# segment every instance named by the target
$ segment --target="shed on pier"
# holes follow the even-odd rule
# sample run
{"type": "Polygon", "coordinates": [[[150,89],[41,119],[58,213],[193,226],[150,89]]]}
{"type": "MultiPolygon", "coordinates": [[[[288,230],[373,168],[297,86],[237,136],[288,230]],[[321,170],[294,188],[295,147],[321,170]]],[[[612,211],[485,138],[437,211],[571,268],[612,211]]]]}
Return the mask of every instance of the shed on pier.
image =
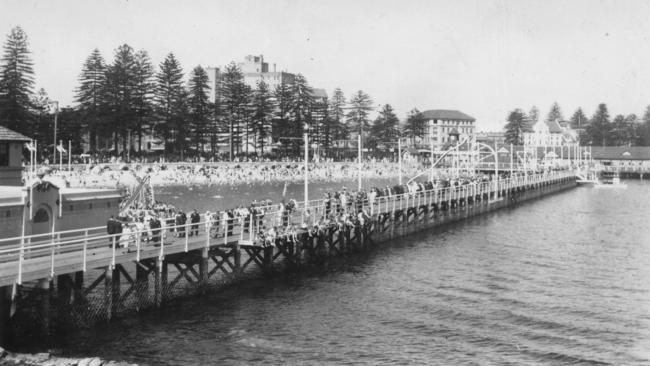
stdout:
{"type": "Polygon", "coordinates": [[[115,189],[93,189],[60,187],[56,184],[45,179],[34,179],[23,186],[22,179],[22,173],[23,147],[24,143],[31,141],[28,137],[0,126],[0,247],[3,239],[18,237],[22,235],[41,234],[64,230],[71,230],[92,227],[103,226],[110,215],[117,215],[122,196],[120,191],[115,189]]]}
{"type": "Polygon", "coordinates": [[[31,141],[29,138],[19,133],[2,126],[0,126],[0,186],[20,186],[22,183],[22,161],[23,155],[22,151],[24,143],[31,141]]]}

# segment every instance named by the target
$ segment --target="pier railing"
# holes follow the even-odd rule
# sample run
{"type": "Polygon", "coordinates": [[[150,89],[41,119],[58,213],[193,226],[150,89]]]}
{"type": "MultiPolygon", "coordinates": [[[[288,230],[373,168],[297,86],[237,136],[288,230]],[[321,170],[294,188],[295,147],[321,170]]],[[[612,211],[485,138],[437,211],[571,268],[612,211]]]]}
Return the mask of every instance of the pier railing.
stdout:
{"type": "Polygon", "coordinates": [[[166,255],[184,252],[204,247],[208,248],[221,245],[266,245],[265,239],[291,235],[314,225],[343,225],[361,210],[373,217],[415,207],[427,206],[476,196],[498,199],[502,192],[515,188],[575,176],[571,170],[554,172],[487,181],[481,181],[450,187],[378,197],[368,197],[362,201],[328,203],[324,200],[314,200],[306,202],[297,202],[293,210],[287,211],[279,204],[263,206],[261,211],[232,217],[224,215],[217,218],[203,216],[199,223],[188,222],[182,225],[167,225],[163,222],[162,228],[133,228],[118,234],[106,234],[106,227],[96,227],[4,239],[0,239],[0,282],[6,283],[10,281],[19,284],[26,280],[101,267],[114,267],[118,262],[139,261],[144,258],[156,258],[162,261],[166,255]]]}

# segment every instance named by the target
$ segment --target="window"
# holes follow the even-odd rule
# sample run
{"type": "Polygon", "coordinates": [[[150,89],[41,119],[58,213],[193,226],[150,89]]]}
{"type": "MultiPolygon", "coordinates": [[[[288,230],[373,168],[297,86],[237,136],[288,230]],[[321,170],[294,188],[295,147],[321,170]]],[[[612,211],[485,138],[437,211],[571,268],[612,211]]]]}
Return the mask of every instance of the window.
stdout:
{"type": "Polygon", "coordinates": [[[33,220],[34,223],[41,223],[48,222],[49,220],[49,216],[48,211],[43,208],[41,208],[36,211],[33,220]]]}
{"type": "Polygon", "coordinates": [[[7,210],[9,211],[6,211],[6,218],[12,217],[11,216],[11,211],[7,210]]]}
{"type": "Polygon", "coordinates": [[[107,208],[110,208],[111,206],[111,202],[107,202],[107,208]]]}
{"type": "Polygon", "coordinates": [[[0,142],[0,166],[8,166],[9,164],[9,142],[0,142]]]}
{"type": "Polygon", "coordinates": [[[74,205],[69,205],[69,211],[74,211],[74,205]]]}

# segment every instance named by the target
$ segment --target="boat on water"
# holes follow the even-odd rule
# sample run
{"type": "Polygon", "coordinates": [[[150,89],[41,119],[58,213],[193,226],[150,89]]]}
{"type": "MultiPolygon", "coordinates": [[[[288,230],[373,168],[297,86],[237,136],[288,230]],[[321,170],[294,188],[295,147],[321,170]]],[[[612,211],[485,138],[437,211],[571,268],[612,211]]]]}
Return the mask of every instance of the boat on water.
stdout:
{"type": "Polygon", "coordinates": [[[599,180],[597,175],[596,172],[592,171],[588,171],[584,173],[578,173],[577,175],[577,179],[576,181],[578,185],[585,186],[590,186],[598,184],[599,180]]]}
{"type": "Polygon", "coordinates": [[[602,171],[598,183],[594,186],[602,188],[626,188],[627,184],[621,183],[619,173],[615,171],[602,171]]]}

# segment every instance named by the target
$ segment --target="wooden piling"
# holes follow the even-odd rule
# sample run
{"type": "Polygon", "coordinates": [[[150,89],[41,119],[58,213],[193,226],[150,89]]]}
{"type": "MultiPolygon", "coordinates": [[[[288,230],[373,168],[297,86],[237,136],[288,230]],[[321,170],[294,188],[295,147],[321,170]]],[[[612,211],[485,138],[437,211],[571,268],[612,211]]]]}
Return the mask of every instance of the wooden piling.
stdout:
{"type": "Polygon", "coordinates": [[[9,324],[11,312],[11,304],[12,286],[5,286],[0,289],[0,347],[8,347],[8,342],[12,339],[9,324]]]}
{"type": "Polygon", "coordinates": [[[148,293],[149,285],[149,273],[148,268],[143,262],[137,262],[136,265],[136,296],[138,297],[138,301],[136,305],[136,310],[140,312],[140,309],[144,308],[148,301],[147,297],[148,293]]]}
{"type": "Polygon", "coordinates": [[[201,255],[199,259],[199,286],[201,293],[205,293],[208,283],[209,267],[208,269],[209,259],[209,248],[205,247],[200,250],[201,255]]]}
{"type": "Polygon", "coordinates": [[[163,261],[159,259],[156,263],[156,267],[154,270],[154,290],[155,304],[158,309],[162,304],[162,275],[163,261]]]}
{"type": "Polygon", "coordinates": [[[41,328],[41,334],[48,337],[51,333],[51,278],[44,278],[38,281],[38,288],[40,300],[40,314],[42,318],[41,328]]]}

